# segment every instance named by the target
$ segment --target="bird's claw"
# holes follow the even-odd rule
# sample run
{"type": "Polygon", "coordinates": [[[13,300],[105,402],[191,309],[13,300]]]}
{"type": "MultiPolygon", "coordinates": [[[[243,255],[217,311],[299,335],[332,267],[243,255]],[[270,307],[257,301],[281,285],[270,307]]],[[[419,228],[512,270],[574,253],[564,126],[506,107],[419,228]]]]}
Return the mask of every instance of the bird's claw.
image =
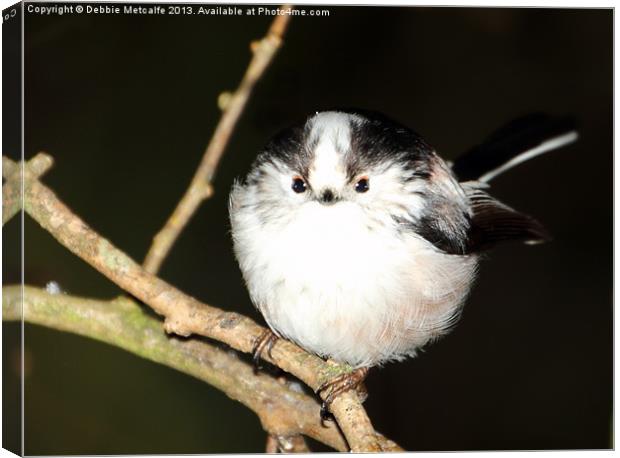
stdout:
{"type": "Polygon", "coordinates": [[[259,369],[261,368],[260,363],[261,356],[266,348],[267,349],[267,353],[271,358],[272,356],[271,352],[274,345],[278,338],[271,330],[267,329],[257,340],[252,352],[253,368],[255,374],[257,374],[259,369]]]}
{"type": "Polygon", "coordinates": [[[322,424],[326,421],[332,419],[332,415],[326,402],[324,400],[321,404],[320,415],[321,422],[322,424]]]}
{"type": "Polygon", "coordinates": [[[348,373],[342,374],[320,385],[315,392],[323,398],[320,412],[321,422],[331,419],[331,415],[330,408],[332,403],[339,395],[352,389],[357,389],[364,401],[367,393],[362,383],[366,377],[368,372],[368,367],[362,367],[348,373]]]}

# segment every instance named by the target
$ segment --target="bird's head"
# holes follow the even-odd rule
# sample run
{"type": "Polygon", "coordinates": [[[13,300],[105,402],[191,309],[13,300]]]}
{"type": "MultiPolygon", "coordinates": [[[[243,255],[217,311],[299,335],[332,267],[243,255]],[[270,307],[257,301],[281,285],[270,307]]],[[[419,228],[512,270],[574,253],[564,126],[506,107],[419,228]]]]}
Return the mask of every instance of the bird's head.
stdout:
{"type": "Polygon", "coordinates": [[[359,112],[324,111],[309,117],[304,123],[282,131],[272,139],[258,157],[248,178],[248,183],[256,185],[256,190],[264,200],[272,205],[292,211],[306,206],[320,206],[326,208],[336,208],[343,205],[353,205],[370,212],[411,220],[421,215],[430,195],[429,183],[437,172],[437,157],[430,146],[417,133],[379,115],[373,116],[359,112]]]}

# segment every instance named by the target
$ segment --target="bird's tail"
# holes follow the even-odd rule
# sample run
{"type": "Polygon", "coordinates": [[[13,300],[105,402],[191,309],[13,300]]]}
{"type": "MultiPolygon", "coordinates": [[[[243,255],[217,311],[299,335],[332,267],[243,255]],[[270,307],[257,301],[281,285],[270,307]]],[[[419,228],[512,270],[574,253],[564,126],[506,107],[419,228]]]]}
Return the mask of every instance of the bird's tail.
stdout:
{"type": "Polygon", "coordinates": [[[578,137],[575,120],[570,117],[554,117],[538,113],[518,118],[496,131],[482,143],[463,154],[453,164],[452,169],[460,181],[477,181],[486,183],[502,173],[517,165],[534,157],[574,142],[578,137]]]}

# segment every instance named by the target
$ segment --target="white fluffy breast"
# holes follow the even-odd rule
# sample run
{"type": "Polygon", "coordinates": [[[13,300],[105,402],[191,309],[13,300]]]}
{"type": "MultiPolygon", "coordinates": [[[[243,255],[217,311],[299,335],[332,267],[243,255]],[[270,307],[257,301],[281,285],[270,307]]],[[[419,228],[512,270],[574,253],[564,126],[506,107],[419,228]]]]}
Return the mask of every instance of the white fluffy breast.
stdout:
{"type": "Polygon", "coordinates": [[[252,299],[274,331],[314,353],[356,366],[369,366],[415,354],[416,350],[431,339],[440,335],[449,327],[469,290],[478,263],[474,256],[455,256],[441,253],[429,243],[414,234],[398,231],[395,224],[385,224],[385,220],[370,219],[361,205],[344,201],[328,207],[311,200],[275,214],[257,212],[257,187],[236,184],[231,195],[231,221],[235,252],[252,299]]]}

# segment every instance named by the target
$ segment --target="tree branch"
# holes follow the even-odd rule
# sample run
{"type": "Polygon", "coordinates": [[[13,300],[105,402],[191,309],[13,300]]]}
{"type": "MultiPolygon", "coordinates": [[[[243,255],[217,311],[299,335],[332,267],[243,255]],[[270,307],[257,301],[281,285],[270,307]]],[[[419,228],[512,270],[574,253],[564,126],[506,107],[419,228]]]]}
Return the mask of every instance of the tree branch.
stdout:
{"type": "Polygon", "coordinates": [[[136,302],[126,297],[120,297],[111,301],[103,301],[60,294],[50,294],[39,288],[25,286],[22,299],[21,286],[3,286],[3,320],[20,320],[23,305],[23,319],[27,322],[92,338],[119,347],[144,358],[173,368],[202,380],[222,391],[229,397],[242,403],[257,414],[265,430],[271,435],[281,438],[282,443],[298,444],[300,439],[287,441],[288,436],[293,438],[302,433],[340,451],[347,451],[347,445],[334,424],[322,427],[319,420],[320,405],[310,396],[295,391],[268,374],[254,375],[252,367],[232,354],[205,342],[193,339],[187,340],[169,338],[162,332],[160,321],[144,312],[136,302]]]}
{"type": "Polygon", "coordinates": [[[3,197],[2,216],[2,223],[3,225],[13,217],[22,208],[21,187],[18,181],[14,180],[3,185],[2,188],[3,197]]]}
{"type": "Polygon", "coordinates": [[[302,435],[299,435],[287,437],[288,436],[276,436],[268,433],[266,444],[266,453],[274,454],[275,453],[309,453],[310,451],[302,435]]]}
{"type": "MultiPolygon", "coordinates": [[[[202,303],[178,290],[164,281],[147,272],[124,253],[94,231],[57,198],[53,192],[39,181],[25,174],[24,210],[64,246],[122,288],[148,305],[159,314],[165,317],[164,327],[167,332],[185,336],[195,334],[215,339],[243,352],[251,353],[257,340],[266,330],[250,319],[236,313],[226,312],[202,303]]],[[[395,445],[376,433],[354,390],[337,397],[331,407],[352,451],[370,451],[393,450],[395,445]]],[[[281,339],[274,345],[271,355],[265,354],[263,358],[295,376],[315,390],[323,383],[344,372],[349,372],[350,368],[329,361],[325,362],[316,356],[310,354],[288,341],[281,339]]]]}
{"type": "MultiPolygon", "coordinates": [[[[281,15],[275,18],[266,36],[259,41],[252,43],[253,57],[237,90],[233,94],[223,93],[228,97],[220,97],[220,103],[223,113],[208,146],[191,182],[189,187],[173,212],[163,227],[154,238],[143,264],[146,271],[152,273],[158,273],[162,263],[181,232],[202,202],[210,197],[213,192],[211,185],[216,169],[236,125],[256,83],[260,79],[281,45],[283,36],[291,16],[281,15]]],[[[283,8],[290,7],[286,4],[283,8]]]]}
{"type": "Polygon", "coordinates": [[[3,185],[3,199],[2,222],[3,226],[8,221],[23,207],[22,196],[22,174],[28,173],[28,177],[37,179],[49,170],[53,164],[53,159],[48,155],[41,153],[31,159],[23,169],[19,164],[12,161],[7,158],[3,158],[2,164],[3,170],[3,177],[7,178],[7,183],[3,185]]]}

